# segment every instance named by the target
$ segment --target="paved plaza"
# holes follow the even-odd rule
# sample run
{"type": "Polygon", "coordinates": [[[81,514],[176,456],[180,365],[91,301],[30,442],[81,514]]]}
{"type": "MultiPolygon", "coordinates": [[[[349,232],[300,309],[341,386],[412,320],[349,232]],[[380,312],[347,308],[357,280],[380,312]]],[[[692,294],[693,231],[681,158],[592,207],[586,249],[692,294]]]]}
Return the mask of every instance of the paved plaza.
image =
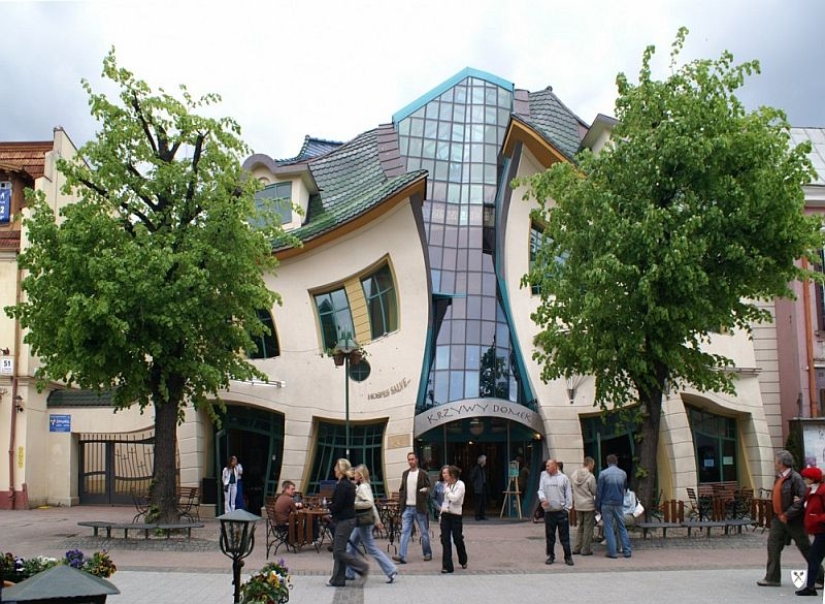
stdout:
{"type": "MultiPolygon", "coordinates": [[[[395,583],[389,586],[374,561],[367,583],[359,579],[345,588],[326,587],[332,565],[331,554],[323,548],[318,552],[308,547],[296,554],[282,550],[278,554],[293,571],[292,603],[385,603],[474,601],[533,602],[562,593],[565,601],[590,600],[609,587],[611,602],[669,601],[755,603],[795,597],[789,570],[805,567],[796,548],[787,549],[783,558],[783,587],[762,589],[755,584],[764,575],[766,533],[747,531],[741,535],[686,536],[678,531],[668,533],[668,539],[634,537],[632,558],[606,559],[604,545],[597,546],[592,557],[574,557],[576,565],[568,568],[562,564],[544,565],[544,526],[526,521],[494,520],[482,523],[469,520],[464,524],[470,567],[447,576],[440,574],[440,545],[434,541],[435,560],[424,563],[419,544],[410,544],[408,564],[399,566],[400,574],[395,583]]],[[[130,521],[129,507],[82,507],[0,512],[0,549],[25,557],[40,555],[59,557],[75,546],[88,554],[106,548],[119,569],[111,579],[122,593],[107,600],[115,604],[135,604],[190,601],[202,604],[232,602],[231,563],[218,549],[219,523],[213,519],[204,520],[205,528],[193,530],[193,539],[93,538],[91,530],[77,525],[82,520],[130,521]]],[[[252,572],[266,563],[263,520],[257,528],[257,543],[243,570],[252,572]]],[[[394,546],[381,539],[379,545],[394,554],[394,546]]]]}

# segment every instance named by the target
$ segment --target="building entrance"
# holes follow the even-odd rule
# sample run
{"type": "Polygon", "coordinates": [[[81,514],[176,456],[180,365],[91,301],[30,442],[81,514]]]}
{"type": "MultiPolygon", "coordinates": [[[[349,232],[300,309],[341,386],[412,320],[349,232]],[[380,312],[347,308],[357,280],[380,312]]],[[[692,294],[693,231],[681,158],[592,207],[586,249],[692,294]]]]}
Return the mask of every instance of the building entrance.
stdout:
{"type": "MultiPolygon", "coordinates": [[[[467,491],[463,509],[465,515],[475,516],[477,499],[470,477],[480,455],[486,455],[487,502],[486,517],[498,517],[509,481],[510,464],[515,461],[519,467],[518,481],[522,504],[522,515],[528,514],[531,499],[535,493],[542,464],[542,439],[522,424],[498,417],[475,417],[456,421],[437,427],[422,435],[417,442],[420,465],[431,473],[431,480],[436,480],[440,468],[447,463],[461,468],[461,480],[465,483],[467,491]]],[[[517,515],[514,504],[510,510],[505,510],[505,515],[517,515]]]]}
{"type": "Polygon", "coordinates": [[[235,455],[243,468],[242,485],[243,504],[245,508],[256,515],[260,514],[266,496],[277,494],[280,475],[283,446],[284,418],[282,414],[246,407],[227,405],[227,412],[221,419],[221,429],[215,432],[215,473],[218,484],[218,513],[222,514],[224,509],[223,490],[220,484],[222,470],[231,455],[235,455]]]}

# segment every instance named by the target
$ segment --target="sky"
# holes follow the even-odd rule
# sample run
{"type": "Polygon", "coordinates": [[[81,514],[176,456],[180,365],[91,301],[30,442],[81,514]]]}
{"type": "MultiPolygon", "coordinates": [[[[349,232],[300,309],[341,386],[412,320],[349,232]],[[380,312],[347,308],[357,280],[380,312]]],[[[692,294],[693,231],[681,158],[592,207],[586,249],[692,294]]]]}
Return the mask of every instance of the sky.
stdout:
{"type": "Polygon", "coordinates": [[[392,119],[393,114],[467,67],[486,71],[533,92],[551,86],[560,100],[589,125],[598,114],[614,115],[616,74],[623,72],[635,82],[645,46],[655,45],[654,78],[668,77],[670,48],[680,25],[691,30],[680,61],[718,57],[723,50],[732,52],[737,63],[758,59],[763,72],[748,79],[739,96],[750,110],[766,104],[786,110],[792,126],[825,128],[825,0],[537,0],[391,0],[214,1],[0,2],[0,141],[50,141],[52,129],[61,125],[78,147],[93,137],[99,125],[91,117],[81,79],[87,79],[96,92],[114,92],[100,77],[103,57],[114,46],[119,63],[152,86],[173,93],[184,83],[193,94],[219,93],[223,102],[209,113],[233,118],[242,126],[242,137],[254,152],[285,159],[298,153],[305,135],[343,142],[392,119]]]}

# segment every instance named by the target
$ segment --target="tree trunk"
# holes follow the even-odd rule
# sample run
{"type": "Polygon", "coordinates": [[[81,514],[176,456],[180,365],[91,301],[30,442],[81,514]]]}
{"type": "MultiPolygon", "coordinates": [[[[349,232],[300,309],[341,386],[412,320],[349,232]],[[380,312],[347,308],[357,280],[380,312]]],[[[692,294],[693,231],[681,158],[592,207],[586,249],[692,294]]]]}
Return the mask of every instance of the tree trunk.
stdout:
{"type": "Polygon", "coordinates": [[[178,411],[179,402],[177,399],[162,403],[155,402],[155,437],[153,478],[150,494],[151,507],[148,519],[155,522],[168,523],[178,522],[179,518],[177,512],[177,466],[176,462],[178,411]]]}
{"type": "Polygon", "coordinates": [[[635,464],[637,474],[632,480],[636,486],[636,495],[642,503],[645,509],[645,516],[649,516],[653,509],[653,504],[657,501],[656,492],[656,458],[659,447],[659,428],[662,417],[662,389],[658,389],[658,391],[639,397],[639,401],[645,408],[642,422],[637,437],[636,453],[639,461],[635,464]]]}

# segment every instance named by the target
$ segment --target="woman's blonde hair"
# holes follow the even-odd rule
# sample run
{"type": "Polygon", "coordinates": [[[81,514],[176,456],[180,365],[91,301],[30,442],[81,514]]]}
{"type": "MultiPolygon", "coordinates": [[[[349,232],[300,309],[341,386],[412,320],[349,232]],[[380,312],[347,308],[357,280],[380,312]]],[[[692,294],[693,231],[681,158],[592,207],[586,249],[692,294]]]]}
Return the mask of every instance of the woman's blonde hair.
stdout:
{"type": "Polygon", "coordinates": [[[368,468],[364,464],[360,464],[354,468],[353,471],[354,474],[360,474],[365,482],[370,483],[370,474],[368,468]]]}
{"type": "Polygon", "coordinates": [[[339,458],[336,463],[334,468],[336,472],[348,478],[352,478],[352,469],[351,464],[348,459],[343,458],[339,458]]]}

